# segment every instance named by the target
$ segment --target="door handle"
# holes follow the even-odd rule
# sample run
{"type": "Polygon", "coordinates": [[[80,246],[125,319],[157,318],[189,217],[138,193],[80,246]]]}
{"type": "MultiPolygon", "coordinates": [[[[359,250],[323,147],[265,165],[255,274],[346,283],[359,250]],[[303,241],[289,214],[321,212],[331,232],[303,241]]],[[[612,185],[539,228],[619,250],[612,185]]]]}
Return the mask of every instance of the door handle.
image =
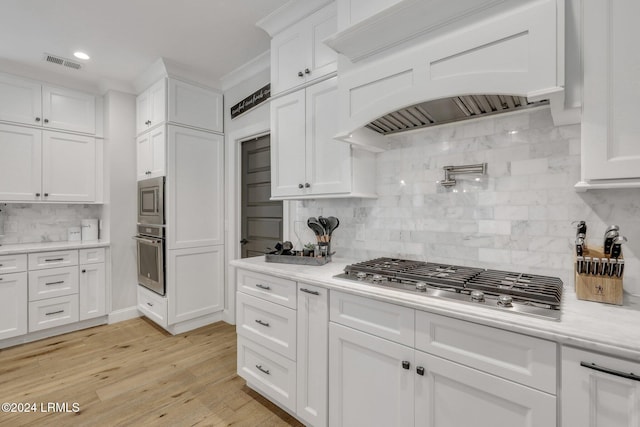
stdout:
{"type": "Polygon", "coordinates": [[[240,241],[241,245],[245,245],[246,244],[250,242],[245,238],[242,238],[240,241]]]}

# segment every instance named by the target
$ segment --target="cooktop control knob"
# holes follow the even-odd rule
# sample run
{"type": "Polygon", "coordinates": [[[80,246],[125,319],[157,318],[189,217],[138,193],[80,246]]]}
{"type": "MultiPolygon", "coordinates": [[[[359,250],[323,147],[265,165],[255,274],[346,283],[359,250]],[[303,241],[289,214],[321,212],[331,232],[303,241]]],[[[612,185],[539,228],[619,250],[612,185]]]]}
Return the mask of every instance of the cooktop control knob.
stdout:
{"type": "Polygon", "coordinates": [[[382,275],[378,274],[374,274],[372,277],[372,282],[375,283],[382,283],[382,282],[384,279],[382,275]]]}
{"type": "Polygon", "coordinates": [[[471,292],[471,300],[475,302],[482,302],[485,300],[484,293],[481,291],[475,290],[471,292]]]}
{"type": "Polygon", "coordinates": [[[416,285],[416,290],[420,292],[426,292],[427,288],[427,284],[424,282],[417,282],[416,285]]]}
{"type": "Polygon", "coordinates": [[[512,302],[513,300],[511,296],[507,295],[499,295],[498,298],[498,305],[500,305],[506,307],[512,307],[512,302]]]}
{"type": "Polygon", "coordinates": [[[364,272],[359,272],[356,274],[356,278],[359,280],[364,280],[367,276],[368,275],[364,272]]]}

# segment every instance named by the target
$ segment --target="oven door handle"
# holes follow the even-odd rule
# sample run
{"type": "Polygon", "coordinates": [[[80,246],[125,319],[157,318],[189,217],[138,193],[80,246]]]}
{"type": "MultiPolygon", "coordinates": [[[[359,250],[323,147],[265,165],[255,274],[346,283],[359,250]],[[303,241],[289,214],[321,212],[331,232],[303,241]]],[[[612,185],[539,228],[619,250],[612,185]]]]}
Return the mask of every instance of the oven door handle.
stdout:
{"type": "Polygon", "coordinates": [[[148,244],[150,244],[159,245],[163,243],[162,239],[147,238],[145,237],[137,236],[133,236],[132,239],[148,244]]]}

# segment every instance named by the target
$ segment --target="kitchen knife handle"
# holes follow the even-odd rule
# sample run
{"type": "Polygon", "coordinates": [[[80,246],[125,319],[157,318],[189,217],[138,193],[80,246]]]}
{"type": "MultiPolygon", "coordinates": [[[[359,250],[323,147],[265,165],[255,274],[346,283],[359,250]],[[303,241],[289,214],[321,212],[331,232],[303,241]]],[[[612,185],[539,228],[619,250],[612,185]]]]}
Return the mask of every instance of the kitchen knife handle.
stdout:
{"type": "Polygon", "coordinates": [[[581,360],[580,365],[587,368],[612,375],[628,379],[636,381],[640,381],[640,376],[633,373],[628,373],[600,366],[594,363],[590,363],[582,361],[581,360]]]}

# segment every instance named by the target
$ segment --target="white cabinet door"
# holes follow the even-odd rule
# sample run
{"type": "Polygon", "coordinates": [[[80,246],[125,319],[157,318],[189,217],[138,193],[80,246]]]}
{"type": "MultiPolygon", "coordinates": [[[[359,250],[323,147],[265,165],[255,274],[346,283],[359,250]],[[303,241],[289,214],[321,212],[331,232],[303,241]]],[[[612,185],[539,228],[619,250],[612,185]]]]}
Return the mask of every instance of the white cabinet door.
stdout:
{"type": "Polygon", "coordinates": [[[168,125],[168,142],[167,197],[164,202],[168,212],[167,217],[168,249],[190,248],[224,244],[224,140],[223,136],[191,129],[168,125]]]}
{"type": "Polygon", "coordinates": [[[140,180],[157,177],[165,175],[165,150],[166,134],[164,126],[159,126],[141,135],[136,139],[137,151],[137,179],[140,180]]]}
{"type": "Polygon", "coordinates": [[[42,118],[41,86],[39,83],[4,74],[0,74],[0,120],[35,125],[42,125],[42,118]]]}
{"type": "Polygon", "coordinates": [[[168,321],[169,325],[193,319],[202,316],[218,312],[224,309],[224,245],[174,250],[168,250],[167,279],[168,321]]]}
{"type": "Polygon", "coordinates": [[[304,23],[299,23],[276,35],[271,42],[271,87],[272,93],[276,94],[304,83],[305,79],[304,68],[305,70],[306,53],[305,55],[307,37],[305,32],[304,23]]]}
{"type": "Polygon", "coordinates": [[[332,138],[338,131],[337,77],[308,87],[306,91],[306,175],[305,183],[310,183],[309,194],[332,194],[347,193],[351,191],[352,166],[351,145],[332,138]]]}
{"type": "Polygon", "coordinates": [[[62,129],[85,133],[95,134],[96,130],[96,99],[93,95],[72,90],[47,86],[43,86],[42,90],[43,104],[43,126],[50,128],[62,129]]]}
{"type": "Polygon", "coordinates": [[[79,286],[79,316],[80,320],[84,320],[105,315],[106,313],[105,263],[96,263],[94,264],[80,265],[79,286]]]}
{"type": "Polygon", "coordinates": [[[273,37],[271,44],[271,91],[276,94],[320,78],[337,70],[337,53],[322,42],[337,30],[336,6],[332,3],[273,37]]]}
{"type": "Polygon", "coordinates": [[[329,323],[329,425],[333,427],[353,427],[388,426],[401,427],[414,425],[414,377],[413,362],[414,352],[412,348],[345,327],[334,323],[329,323]]]}
{"type": "Polygon", "coordinates": [[[329,290],[319,287],[299,282],[298,287],[297,331],[297,414],[304,422],[316,427],[327,426],[328,418],[328,354],[329,290]]]}
{"type": "Polygon", "coordinates": [[[304,194],[306,169],[305,162],[305,91],[301,90],[271,101],[271,155],[272,197],[292,196],[304,194]]]}
{"type": "Polygon", "coordinates": [[[42,200],[47,201],[90,202],[95,200],[96,192],[96,172],[98,168],[95,138],[90,137],[45,131],[43,135],[42,164],[43,188],[42,200]]]}
{"type": "Polygon", "coordinates": [[[637,138],[640,133],[639,108],[635,101],[640,95],[640,86],[638,82],[638,70],[640,66],[640,52],[635,44],[637,19],[640,14],[640,3],[636,0],[584,2],[583,43],[584,81],[582,121],[582,174],[584,180],[640,178],[640,145],[637,138]]]}
{"type": "Polygon", "coordinates": [[[198,86],[174,79],[169,79],[168,104],[168,120],[172,122],[203,129],[219,132],[223,132],[222,94],[216,91],[198,86]]]}
{"type": "Polygon", "coordinates": [[[147,130],[160,124],[166,121],[166,82],[164,77],[142,93],[136,97],[136,133],[139,135],[147,130]]]}
{"type": "MultiPolygon", "coordinates": [[[[442,427],[463,426],[486,427],[511,426],[526,427],[552,427],[556,425],[556,397],[552,395],[437,357],[416,350],[415,365],[412,374],[416,380],[415,389],[415,427],[442,427]]],[[[580,426],[588,424],[571,424],[568,426],[580,426]]]]}
{"type": "Polygon", "coordinates": [[[563,346],[562,353],[561,404],[562,427],[584,426],[595,427],[636,427],[640,425],[640,382],[637,375],[640,371],[640,363],[628,361],[608,356],[563,346]],[[624,377],[631,373],[636,373],[635,379],[624,377]],[[603,372],[597,368],[610,371],[603,372]]]}
{"type": "Polygon", "coordinates": [[[0,340],[20,335],[26,334],[28,322],[27,311],[28,302],[27,291],[27,272],[0,275],[0,340]]]}
{"type": "Polygon", "coordinates": [[[38,200],[41,194],[42,178],[41,174],[42,152],[42,130],[0,124],[0,201],[31,201],[38,200]]]}

